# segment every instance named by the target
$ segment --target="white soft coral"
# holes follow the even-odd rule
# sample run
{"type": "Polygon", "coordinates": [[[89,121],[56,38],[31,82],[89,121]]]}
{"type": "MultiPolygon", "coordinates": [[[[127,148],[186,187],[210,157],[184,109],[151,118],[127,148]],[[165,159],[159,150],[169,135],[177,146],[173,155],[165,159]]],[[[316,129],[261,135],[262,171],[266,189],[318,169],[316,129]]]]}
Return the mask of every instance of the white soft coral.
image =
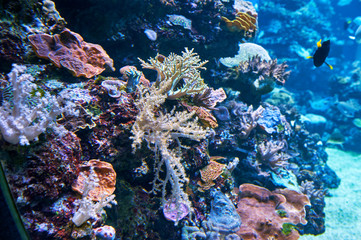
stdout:
{"type": "Polygon", "coordinates": [[[99,180],[97,176],[94,171],[93,167],[91,167],[89,175],[87,176],[83,173],[81,173],[86,180],[84,183],[82,198],[75,201],[74,203],[77,207],[77,211],[74,214],[72,221],[76,226],[80,226],[90,218],[95,219],[99,218],[104,211],[103,208],[112,206],[111,204],[117,205],[117,203],[114,198],[116,198],[114,194],[107,196],[103,195],[99,201],[95,202],[89,198],[89,192],[98,186],[99,186],[99,180]]]}
{"type": "Polygon", "coordinates": [[[51,127],[56,130],[60,129],[55,122],[56,117],[67,110],[66,107],[62,107],[56,97],[41,89],[34,83],[33,84],[34,78],[29,74],[23,74],[27,67],[14,64],[12,70],[8,75],[10,83],[8,87],[11,91],[11,98],[3,100],[0,106],[0,131],[5,141],[13,144],[28,145],[30,141],[36,139],[41,133],[45,132],[46,128],[51,127]]]}

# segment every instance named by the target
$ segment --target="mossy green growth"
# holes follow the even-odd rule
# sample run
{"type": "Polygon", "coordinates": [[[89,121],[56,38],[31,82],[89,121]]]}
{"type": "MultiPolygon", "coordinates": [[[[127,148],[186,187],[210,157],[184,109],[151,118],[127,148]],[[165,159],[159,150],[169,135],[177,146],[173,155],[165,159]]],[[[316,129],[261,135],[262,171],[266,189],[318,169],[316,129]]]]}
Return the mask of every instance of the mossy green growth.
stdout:
{"type": "Polygon", "coordinates": [[[293,229],[297,229],[297,226],[295,224],[291,223],[283,223],[282,228],[282,233],[287,236],[290,234],[291,234],[291,233],[293,229]]]}
{"type": "Polygon", "coordinates": [[[30,92],[30,96],[32,97],[36,97],[40,98],[44,97],[45,93],[45,92],[42,88],[38,87],[36,88],[35,88],[30,92]]]}
{"type": "Polygon", "coordinates": [[[281,209],[277,210],[276,211],[276,212],[279,216],[283,218],[286,217],[287,217],[287,212],[285,210],[281,209]]]}
{"type": "Polygon", "coordinates": [[[283,125],[282,124],[278,124],[277,127],[278,132],[283,132],[285,129],[283,125]]]}

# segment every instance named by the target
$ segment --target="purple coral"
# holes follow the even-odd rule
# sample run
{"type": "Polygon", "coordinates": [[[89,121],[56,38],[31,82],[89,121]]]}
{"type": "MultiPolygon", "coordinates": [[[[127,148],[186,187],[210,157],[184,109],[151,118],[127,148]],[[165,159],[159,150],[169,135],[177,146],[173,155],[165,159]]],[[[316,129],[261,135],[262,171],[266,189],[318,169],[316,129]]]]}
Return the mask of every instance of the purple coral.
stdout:
{"type": "Polygon", "coordinates": [[[94,233],[97,240],[114,240],[116,235],[116,233],[115,229],[111,226],[106,225],[95,229],[94,228],[94,233]]]}
{"type": "Polygon", "coordinates": [[[180,203],[178,206],[176,203],[168,201],[164,204],[163,211],[164,215],[167,220],[173,221],[177,223],[177,222],[185,217],[189,214],[189,209],[187,205],[183,203],[180,203]]]}

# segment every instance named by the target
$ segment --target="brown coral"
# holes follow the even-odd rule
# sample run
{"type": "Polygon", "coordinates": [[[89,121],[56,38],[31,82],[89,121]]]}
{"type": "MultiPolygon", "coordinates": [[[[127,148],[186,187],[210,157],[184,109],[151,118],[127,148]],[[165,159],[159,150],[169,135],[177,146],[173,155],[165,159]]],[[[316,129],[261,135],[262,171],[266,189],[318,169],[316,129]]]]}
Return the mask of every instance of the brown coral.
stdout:
{"type": "Polygon", "coordinates": [[[276,83],[280,85],[284,85],[290,74],[290,71],[285,71],[288,66],[285,62],[278,64],[276,59],[268,61],[264,60],[261,60],[260,56],[257,56],[247,61],[241,62],[239,66],[237,67],[237,71],[241,72],[245,74],[249,73],[258,77],[254,83],[256,89],[258,85],[258,91],[262,90],[263,94],[267,93],[273,90],[273,86],[261,88],[262,82],[266,82],[267,79],[271,79],[276,83]]]}
{"type": "Polygon", "coordinates": [[[282,232],[282,228],[284,223],[296,225],[300,223],[305,225],[305,205],[310,205],[309,198],[305,195],[289,189],[278,189],[272,192],[265,188],[250,184],[242,184],[239,189],[240,191],[237,207],[237,211],[241,217],[242,223],[241,229],[236,233],[243,238],[241,239],[249,240],[253,239],[262,240],[274,239],[283,240],[294,240],[299,238],[299,233],[294,229],[287,235],[282,232]]]}
{"type": "Polygon", "coordinates": [[[291,156],[281,151],[283,150],[287,147],[287,143],[284,139],[284,141],[273,141],[261,142],[257,147],[257,154],[259,162],[262,164],[268,165],[271,169],[277,172],[279,169],[284,167],[288,165],[288,160],[291,156]]]}
{"type": "Polygon", "coordinates": [[[239,12],[236,14],[236,18],[233,20],[229,20],[228,18],[224,17],[220,18],[226,23],[226,25],[229,31],[234,32],[242,32],[244,37],[254,37],[256,32],[257,26],[257,14],[253,15],[250,11],[246,12],[239,12]]]}
{"type": "Polygon", "coordinates": [[[98,186],[93,189],[89,191],[88,196],[94,201],[100,201],[102,197],[110,196],[115,190],[116,180],[116,173],[111,164],[106,162],[94,159],[88,162],[80,167],[80,171],[84,173],[84,175],[80,174],[77,179],[75,183],[72,185],[72,189],[77,192],[83,195],[84,184],[85,186],[85,181],[89,175],[92,167],[99,180],[98,186]]]}
{"type": "Polygon", "coordinates": [[[213,88],[207,87],[203,92],[194,94],[193,98],[192,100],[195,105],[200,107],[204,107],[211,110],[214,110],[217,103],[222,102],[227,98],[226,94],[223,88],[218,88],[220,89],[214,90],[213,88]]]}
{"type": "Polygon", "coordinates": [[[60,34],[51,35],[45,34],[34,34],[29,36],[29,40],[37,56],[41,58],[49,59],[55,66],[60,67],[62,66],[71,71],[74,76],[78,77],[83,76],[87,78],[90,78],[103,72],[107,66],[114,71],[113,60],[109,57],[105,51],[100,45],[84,42],[82,37],[78,34],[73,32],[68,29],[64,29],[60,34]]]}
{"type": "Polygon", "coordinates": [[[218,127],[218,123],[216,118],[212,115],[208,109],[201,107],[188,105],[187,103],[183,102],[181,102],[182,105],[187,108],[188,112],[195,112],[195,114],[203,124],[207,127],[216,128],[218,127]]]}
{"type": "Polygon", "coordinates": [[[199,190],[202,191],[210,189],[211,187],[215,185],[215,183],[213,181],[217,179],[223,172],[223,170],[225,166],[225,164],[222,164],[215,161],[217,159],[221,159],[225,157],[211,157],[210,162],[207,166],[201,169],[200,171],[202,182],[200,180],[197,184],[200,186],[199,190]]]}

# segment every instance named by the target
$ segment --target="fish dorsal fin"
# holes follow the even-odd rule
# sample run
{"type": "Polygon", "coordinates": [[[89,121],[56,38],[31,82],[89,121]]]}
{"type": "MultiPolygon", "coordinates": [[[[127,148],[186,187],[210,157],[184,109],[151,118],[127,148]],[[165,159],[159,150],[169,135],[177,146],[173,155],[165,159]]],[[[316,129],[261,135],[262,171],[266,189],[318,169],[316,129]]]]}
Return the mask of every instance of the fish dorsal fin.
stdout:
{"type": "Polygon", "coordinates": [[[317,43],[317,47],[319,48],[323,45],[321,43],[322,39],[320,39],[317,43]]]}

